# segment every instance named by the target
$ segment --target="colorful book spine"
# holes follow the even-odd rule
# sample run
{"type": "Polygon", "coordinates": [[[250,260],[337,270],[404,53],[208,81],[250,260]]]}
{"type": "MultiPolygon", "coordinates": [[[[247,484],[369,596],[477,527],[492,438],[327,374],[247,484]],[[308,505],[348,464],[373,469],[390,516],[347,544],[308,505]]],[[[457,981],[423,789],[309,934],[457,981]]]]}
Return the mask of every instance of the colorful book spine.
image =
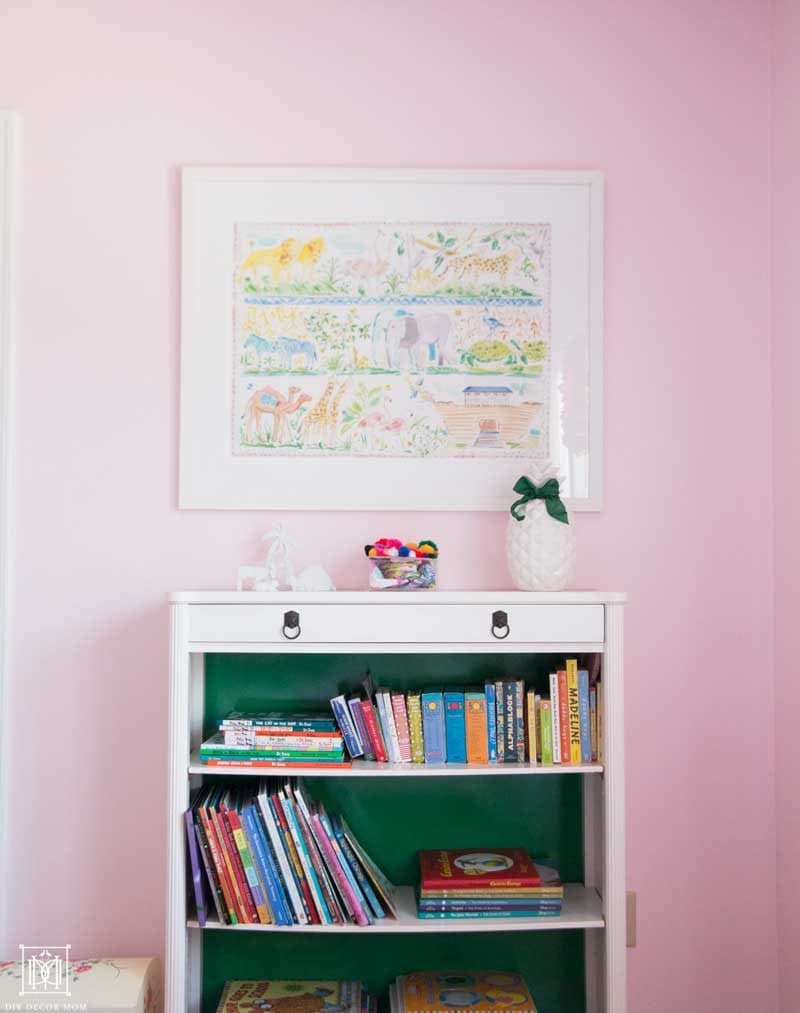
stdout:
{"type": "Polygon", "coordinates": [[[242,899],[239,882],[235,873],[226,831],[223,825],[221,816],[214,803],[215,799],[211,797],[208,812],[216,834],[222,860],[224,864],[227,882],[231,892],[232,901],[238,922],[243,924],[248,922],[249,918],[242,899]]]}
{"type": "Polygon", "coordinates": [[[527,741],[528,750],[527,753],[527,759],[529,763],[535,766],[537,762],[536,707],[536,695],[534,690],[528,690],[526,696],[527,730],[528,734],[527,741]]]}
{"type": "Polygon", "coordinates": [[[184,817],[187,839],[187,844],[198,923],[201,928],[205,926],[207,917],[201,865],[201,860],[196,837],[193,812],[190,807],[185,813],[184,817]]]}
{"type": "Polygon", "coordinates": [[[319,803],[315,808],[341,868],[352,889],[358,905],[361,909],[370,925],[374,923],[374,919],[367,901],[362,891],[359,883],[344,855],[330,819],[323,805],[319,803]]]}
{"type": "Polygon", "coordinates": [[[481,919],[490,918],[523,918],[546,917],[557,917],[561,911],[561,907],[554,909],[535,909],[524,911],[447,911],[449,912],[418,910],[418,918],[426,920],[434,919],[455,920],[469,918],[481,919]]]}
{"type": "Polygon", "coordinates": [[[214,745],[200,747],[200,759],[263,760],[292,760],[296,759],[312,761],[323,763],[337,763],[346,762],[342,751],[335,752],[328,750],[316,751],[301,749],[278,749],[254,748],[235,746],[214,745]]]}
{"type": "Polygon", "coordinates": [[[411,762],[411,752],[410,733],[406,703],[405,694],[397,692],[391,692],[391,703],[395,727],[397,731],[400,762],[411,762]]]}
{"type": "Polygon", "coordinates": [[[597,740],[598,744],[597,759],[599,763],[605,763],[605,720],[604,707],[605,693],[602,681],[596,684],[597,700],[597,740]]]}
{"type": "Polygon", "coordinates": [[[341,925],[346,919],[346,914],[339,900],[333,877],[325,861],[325,857],[315,833],[311,818],[311,807],[305,798],[300,784],[292,786],[287,785],[287,791],[291,790],[300,819],[301,827],[306,838],[307,846],[316,870],[318,879],[331,915],[334,922],[341,925]]]}
{"type": "Polygon", "coordinates": [[[369,920],[360,904],[344,871],[341,866],[318,813],[312,813],[311,820],[317,832],[317,838],[320,842],[325,854],[328,865],[336,879],[338,889],[345,900],[357,924],[364,926],[369,924],[369,920]]]}
{"type": "Polygon", "coordinates": [[[489,763],[488,744],[488,726],[486,708],[486,697],[484,692],[467,691],[465,695],[466,744],[467,762],[471,764],[485,764],[489,763]]]}
{"type": "Polygon", "coordinates": [[[257,797],[257,801],[264,825],[281,874],[281,879],[294,914],[294,921],[300,924],[307,924],[308,917],[300,895],[285,847],[285,843],[269,796],[265,793],[260,793],[257,797]]]}
{"type": "Polygon", "coordinates": [[[331,707],[348,751],[353,758],[362,755],[363,751],[346,702],[344,695],[339,695],[330,700],[331,707]]]}
{"type": "Polygon", "coordinates": [[[256,728],[280,731],[327,732],[333,732],[337,730],[335,721],[331,717],[322,715],[316,716],[309,715],[305,716],[272,714],[249,715],[234,713],[219,722],[219,728],[256,728]]]}
{"type": "Polygon", "coordinates": [[[302,867],[303,875],[321,923],[326,924],[331,924],[332,918],[325,901],[319,881],[309,853],[307,845],[300,829],[293,802],[287,791],[278,795],[300,863],[302,867]]]}
{"type": "Polygon", "coordinates": [[[423,715],[423,734],[426,763],[443,763],[447,761],[444,719],[444,705],[442,692],[432,691],[422,692],[421,698],[423,715]]]}
{"type": "Polygon", "coordinates": [[[375,693],[375,697],[378,713],[378,720],[390,762],[399,763],[399,745],[388,691],[379,688],[375,693]]]}
{"type": "Polygon", "coordinates": [[[243,920],[253,924],[259,924],[260,920],[247,880],[245,872],[235,839],[232,825],[226,804],[220,802],[217,807],[219,821],[225,839],[224,843],[228,854],[234,880],[234,888],[238,902],[243,913],[243,920]]]}
{"type": "Polygon", "coordinates": [[[247,886],[249,889],[256,912],[258,922],[262,924],[270,924],[272,920],[255,866],[242,826],[238,811],[231,809],[227,814],[236,846],[239,854],[247,886]]]}
{"type": "Polygon", "coordinates": [[[230,924],[230,919],[217,872],[206,836],[205,830],[198,813],[195,828],[199,851],[206,873],[217,914],[220,924],[230,924]]]}
{"type": "Polygon", "coordinates": [[[503,680],[502,684],[503,690],[504,734],[504,763],[517,763],[517,733],[516,706],[517,686],[515,680],[503,680]]]}
{"type": "Polygon", "coordinates": [[[542,759],[542,742],[541,719],[541,695],[536,693],[535,700],[536,739],[537,762],[541,763],[542,759]]]}
{"type": "Polygon", "coordinates": [[[198,806],[198,812],[215,866],[223,895],[228,916],[228,923],[234,925],[239,923],[239,917],[232,886],[229,881],[226,864],[221,849],[215,825],[211,818],[210,809],[206,809],[205,804],[198,806]]]}
{"type": "Polygon", "coordinates": [[[294,768],[305,769],[310,768],[315,769],[352,768],[352,760],[335,760],[315,759],[311,760],[303,759],[245,759],[220,756],[205,756],[200,759],[204,766],[215,767],[267,768],[290,769],[294,768]]]}
{"type": "Polygon", "coordinates": [[[364,759],[370,761],[374,761],[376,757],[372,747],[371,738],[365,722],[362,706],[362,699],[358,696],[349,697],[347,702],[353,723],[356,729],[360,744],[362,748],[364,759]]]}
{"type": "Polygon", "coordinates": [[[581,736],[580,713],[577,661],[573,659],[568,659],[566,664],[567,678],[567,688],[570,764],[581,764],[581,736]]]}
{"type": "Polygon", "coordinates": [[[541,723],[542,745],[542,765],[548,766],[553,764],[553,735],[552,718],[551,701],[543,699],[541,701],[541,723]]]}
{"type": "Polygon", "coordinates": [[[383,738],[377,720],[375,708],[371,700],[361,700],[361,708],[368,731],[372,747],[376,760],[380,762],[388,762],[388,756],[383,738]]]}
{"type": "MultiPolygon", "coordinates": [[[[550,696],[553,726],[560,730],[560,708],[559,677],[557,672],[549,675],[550,696]]],[[[553,736],[553,760],[554,764],[559,764],[562,762],[561,751],[561,734],[553,736]]]]}
{"type": "Polygon", "coordinates": [[[590,719],[590,708],[588,678],[588,670],[578,670],[578,682],[580,717],[581,749],[582,763],[590,763],[592,755],[590,719]]]}
{"type": "Polygon", "coordinates": [[[558,715],[559,719],[557,725],[554,718],[554,736],[559,735],[559,747],[560,761],[564,766],[570,763],[568,698],[567,677],[566,669],[558,671],[558,698],[559,710],[558,715]]]}
{"type": "Polygon", "coordinates": [[[360,864],[352,848],[345,835],[340,819],[336,817],[331,820],[332,827],[342,853],[358,883],[362,893],[369,904],[376,919],[385,918],[385,912],[364,870],[360,864]]]}
{"type": "Polygon", "coordinates": [[[516,680],[515,687],[516,761],[522,764],[525,760],[525,726],[526,722],[525,705],[525,685],[524,680],[516,680]]]}
{"type": "Polygon", "coordinates": [[[484,685],[484,690],[486,701],[487,725],[487,746],[489,761],[491,763],[497,762],[497,720],[496,697],[494,683],[488,679],[484,685]]]}
{"type": "Polygon", "coordinates": [[[421,697],[419,692],[408,692],[407,703],[411,747],[412,763],[425,763],[422,717],[421,697]]]}
{"type": "Polygon", "coordinates": [[[597,742],[597,692],[596,687],[592,687],[590,691],[590,726],[591,752],[592,762],[597,762],[598,753],[597,742]]]}
{"type": "Polygon", "coordinates": [[[219,748],[231,751],[283,750],[321,752],[341,752],[343,737],[337,733],[333,735],[286,735],[262,734],[255,732],[244,737],[237,731],[223,733],[219,738],[215,737],[208,742],[205,748],[219,748]]]}
{"type": "Polygon", "coordinates": [[[279,925],[289,925],[293,922],[270,850],[268,842],[257,812],[250,804],[242,808],[241,816],[242,824],[257,866],[275,922],[279,925]]]}
{"type": "Polygon", "coordinates": [[[312,896],[304,875],[302,865],[288,826],[278,792],[269,796],[270,805],[280,832],[289,864],[307,920],[313,924],[320,924],[320,919],[315,907],[312,896]]]}
{"type": "Polygon", "coordinates": [[[444,695],[444,713],[446,748],[447,762],[458,763],[467,763],[467,756],[465,710],[465,693],[460,690],[445,690],[444,695]]]}
{"type": "Polygon", "coordinates": [[[501,680],[496,680],[495,685],[496,725],[497,729],[497,758],[498,762],[504,762],[505,756],[505,717],[504,702],[503,685],[501,680]]]}

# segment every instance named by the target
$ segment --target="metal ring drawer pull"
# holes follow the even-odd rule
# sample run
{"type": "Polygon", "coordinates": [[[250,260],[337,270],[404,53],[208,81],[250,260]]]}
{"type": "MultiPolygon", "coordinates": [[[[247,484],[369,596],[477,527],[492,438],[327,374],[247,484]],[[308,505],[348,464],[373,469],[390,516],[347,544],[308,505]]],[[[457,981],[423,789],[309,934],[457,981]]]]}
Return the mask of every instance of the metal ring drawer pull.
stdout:
{"type": "Polygon", "coordinates": [[[506,611],[498,610],[492,613],[492,622],[491,633],[497,639],[506,639],[510,633],[510,627],[508,621],[508,616],[506,611]]]}
{"type": "Polygon", "coordinates": [[[301,634],[300,618],[298,612],[292,610],[284,613],[282,633],[285,638],[291,640],[296,640],[301,634]]]}

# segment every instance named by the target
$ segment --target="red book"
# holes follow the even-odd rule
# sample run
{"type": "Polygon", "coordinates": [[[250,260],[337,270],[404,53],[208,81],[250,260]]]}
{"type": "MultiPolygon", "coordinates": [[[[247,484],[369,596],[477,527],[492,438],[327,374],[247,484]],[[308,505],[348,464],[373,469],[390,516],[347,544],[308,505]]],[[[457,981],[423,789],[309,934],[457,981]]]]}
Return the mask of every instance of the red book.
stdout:
{"type": "Polygon", "coordinates": [[[559,720],[559,727],[558,732],[560,740],[561,754],[561,765],[570,765],[569,711],[568,706],[568,692],[566,671],[558,671],[559,720]]]}
{"type": "Polygon", "coordinates": [[[384,762],[388,762],[388,757],[381,733],[376,720],[373,704],[370,700],[361,700],[360,704],[374,753],[377,761],[384,762]]]}
{"type": "Polygon", "coordinates": [[[230,853],[232,865],[235,873],[248,921],[253,924],[260,924],[260,920],[244,870],[241,857],[234,836],[234,821],[232,821],[232,815],[223,803],[219,803],[220,821],[223,826],[227,836],[226,843],[230,853]]]}
{"type": "Polygon", "coordinates": [[[507,887],[527,888],[541,886],[541,879],[529,854],[523,849],[492,848],[424,851],[420,852],[421,887],[425,890],[445,890],[462,889],[471,891],[507,887]]]}
{"type": "Polygon", "coordinates": [[[212,824],[210,816],[205,808],[199,805],[197,810],[205,831],[212,857],[219,879],[229,917],[232,924],[237,924],[240,920],[232,886],[229,880],[227,870],[223,856],[220,850],[220,846],[215,825],[212,824]]]}
{"type": "Polygon", "coordinates": [[[320,924],[321,920],[293,839],[283,807],[283,799],[279,792],[270,797],[274,803],[274,811],[285,839],[289,857],[297,874],[298,884],[302,893],[309,916],[309,921],[314,924],[320,924]]]}

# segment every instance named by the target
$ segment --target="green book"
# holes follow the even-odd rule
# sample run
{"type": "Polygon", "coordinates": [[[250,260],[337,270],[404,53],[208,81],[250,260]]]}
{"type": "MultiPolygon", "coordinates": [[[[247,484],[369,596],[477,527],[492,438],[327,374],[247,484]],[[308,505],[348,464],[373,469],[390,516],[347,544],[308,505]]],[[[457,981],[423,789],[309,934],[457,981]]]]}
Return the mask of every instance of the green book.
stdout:
{"type": "Polygon", "coordinates": [[[225,751],[217,748],[207,749],[200,748],[200,759],[255,760],[305,760],[311,762],[342,762],[344,758],[342,753],[328,751],[324,752],[291,751],[287,750],[269,750],[263,749],[243,751],[225,751]]]}
{"type": "Polygon", "coordinates": [[[547,700],[542,700],[540,705],[541,717],[542,761],[542,765],[553,765],[553,737],[552,708],[551,701],[547,700]]]}

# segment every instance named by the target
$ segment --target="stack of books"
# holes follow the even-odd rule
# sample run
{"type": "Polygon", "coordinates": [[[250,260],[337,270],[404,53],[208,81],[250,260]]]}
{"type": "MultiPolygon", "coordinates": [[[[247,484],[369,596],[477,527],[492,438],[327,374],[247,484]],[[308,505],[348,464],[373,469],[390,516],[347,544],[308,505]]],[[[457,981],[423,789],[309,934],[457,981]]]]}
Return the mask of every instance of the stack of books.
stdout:
{"type": "Polygon", "coordinates": [[[345,753],[342,735],[330,713],[283,713],[279,712],[251,713],[232,712],[218,722],[219,731],[200,746],[200,761],[210,766],[279,767],[350,767],[350,761],[345,753]]]}
{"type": "Polygon", "coordinates": [[[495,1013],[499,1009],[512,1010],[516,1013],[537,1013],[537,1006],[523,977],[515,972],[493,971],[447,972],[431,971],[400,975],[390,987],[391,1013],[495,1013]]]}
{"type": "Polygon", "coordinates": [[[440,764],[445,763],[477,764],[514,763],[578,765],[602,761],[602,687],[597,678],[591,679],[588,669],[579,669],[577,659],[568,659],[563,668],[549,674],[549,697],[527,687],[524,680],[511,678],[486,681],[482,687],[416,690],[405,693],[364,683],[363,691],[339,695],[331,700],[333,713],[350,757],[379,762],[440,764]]]}
{"type": "Polygon", "coordinates": [[[265,779],[257,783],[208,784],[197,790],[185,815],[188,849],[198,923],[204,927],[212,903],[221,924],[331,925],[353,923],[364,927],[386,917],[395,917],[394,888],[356,838],[346,821],[309,797],[300,783],[265,779]]]}
{"type": "Polygon", "coordinates": [[[357,981],[289,980],[235,980],[226,982],[217,1009],[217,1013],[251,1013],[255,1010],[267,1009],[277,1013],[299,1013],[312,1010],[319,1013],[377,1013],[377,1003],[375,997],[369,995],[363,985],[357,981]]]}
{"type": "Polygon", "coordinates": [[[482,849],[420,851],[420,885],[418,914],[421,919],[507,918],[528,918],[560,915],[563,901],[563,886],[555,869],[536,863],[526,851],[516,848],[482,849]]]}

